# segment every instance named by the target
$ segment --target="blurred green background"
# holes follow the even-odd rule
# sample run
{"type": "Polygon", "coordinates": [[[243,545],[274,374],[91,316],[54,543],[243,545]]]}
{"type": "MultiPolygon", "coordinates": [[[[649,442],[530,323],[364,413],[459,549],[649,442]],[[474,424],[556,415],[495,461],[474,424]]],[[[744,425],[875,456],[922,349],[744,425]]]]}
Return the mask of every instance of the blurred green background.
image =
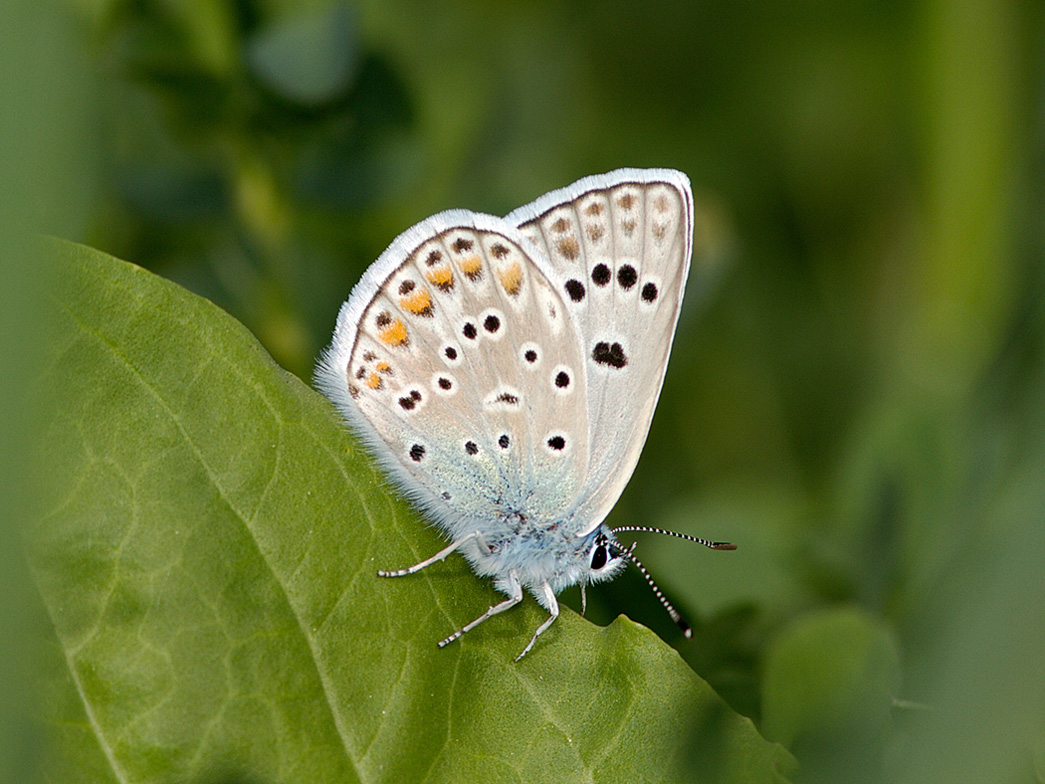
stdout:
{"type": "MultiPolygon", "coordinates": [[[[987,0],[736,2],[334,2],[327,0],[73,0],[38,4],[15,0],[0,11],[3,191],[4,469],[6,520],[17,520],[31,503],[18,480],[31,415],[18,400],[19,379],[32,372],[36,278],[17,252],[28,230],[67,236],[148,268],[216,302],[254,331],[280,364],[306,379],[352,284],[396,234],[436,211],[457,206],[500,214],[585,175],[624,166],[678,167],[693,180],[698,209],[694,269],[663,394],[641,462],[610,523],[658,525],[739,544],[736,553],[710,553],[674,540],[642,539],[637,552],[696,628],[696,640],[683,644],[636,574],[589,593],[591,618],[604,623],[621,611],[659,631],[737,709],[798,755],[806,781],[1045,781],[1045,14],[1043,3],[987,0]]],[[[5,529],[4,632],[47,629],[22,574],[16,530],[5,529]]],[[[5,766],[16,781],[38,754],[29,687],[5,708],[5,766]]],[[[15,678],[30,671],[31,645],[11,643],[4,665],[15,678]]]]}

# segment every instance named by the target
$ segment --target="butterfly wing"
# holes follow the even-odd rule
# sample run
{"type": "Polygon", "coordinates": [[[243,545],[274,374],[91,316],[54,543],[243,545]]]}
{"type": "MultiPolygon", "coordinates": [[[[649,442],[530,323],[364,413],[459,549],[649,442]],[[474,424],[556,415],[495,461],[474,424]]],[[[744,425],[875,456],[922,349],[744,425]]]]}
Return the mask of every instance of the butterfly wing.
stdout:
{"type": "Polygon", "coordinates": [[[363,276],[340,311],[333,341],[318,365],[316,381],[403,489],[454,539],[476,530],[479,521],[488,541],[517,533],[519,513],[548,521],[559,520],[580,492],[589,460],[585,364],[580,338],[561,295],[548,277],[550,266],[512,225],[499,218],[455,209],[432,217],[401,234],[363,276]]]}
{"type": "Polygon", "coordinates": [[[583,534],[595,529],[610,511],[629,480],[645,442],[663,380],[681,306],[692,251],[693,201],[688,178],[679,171],[660,169],[625,169],[585,178],[506,215],[552,264],[551,278],[579,330],[587,371],[587,402],[590,425],[589,466],[573,512],[583,534]]]}

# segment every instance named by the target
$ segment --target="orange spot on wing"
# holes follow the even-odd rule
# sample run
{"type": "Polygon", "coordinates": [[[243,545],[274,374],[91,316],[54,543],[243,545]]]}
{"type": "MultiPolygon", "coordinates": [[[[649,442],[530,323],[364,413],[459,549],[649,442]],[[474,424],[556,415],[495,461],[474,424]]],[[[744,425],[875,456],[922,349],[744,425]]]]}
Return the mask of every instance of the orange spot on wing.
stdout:
{"type": "Polygon", "coordinates": [[[421,315],[426,316],[431,315],[432,311],[431,294],[425,289],[421,288],[399,299],[400,306],[405,310],[415,315],[421,315]]]}
{"type": "Polygon", "coordinates": [[[370,389],[375,390],[380,389],[382,385],[382,380],[378,374],[373,372],[367,376],[366,383],[370,389]]]}
{"type": "Polygon", "coordinates": [[[465,275],[474,280],[480,276],[482,264],[479,256],[474,255],[461,260],[460,264],[461,268],[465,275]]]}
{"type": "Polygon", "coordinates": [[[506,293],[511,296],[516,296],[519,292],[522,280],[522,272],[521,265],[517,262],[513,262],[508,265],[498,270],[498,277],[506,293]]]}
{"type": "Polygon", "coordinates": [[[406,344],[408,340],[408,332],[402,321],[395,319],[379,330],[378,336],[381,341],[390,346],[397,346],[406,344]]]}
{"type": "Polygon", "coordinates": [[[451,267],[447,265],[444,265],[427,271],[425,275],[428,281],[443,291],[449,291],[453,286],[453,273],[451,267]]]}

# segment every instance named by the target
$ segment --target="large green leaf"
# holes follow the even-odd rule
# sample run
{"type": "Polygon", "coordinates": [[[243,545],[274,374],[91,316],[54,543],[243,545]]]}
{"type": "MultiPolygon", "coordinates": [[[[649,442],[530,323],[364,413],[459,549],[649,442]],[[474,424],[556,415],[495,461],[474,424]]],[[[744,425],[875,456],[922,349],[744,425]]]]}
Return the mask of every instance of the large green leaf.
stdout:
{"type": "Polygon", "coordinates": [[[401,581],[376,578],[376,568],[405,565],[436,550],[441,539],[394,495],[326,401],[276,365],[243,327],[210,303],[133,266],[80,246],[53,242],[44,253],[59,267],[53,301],[54,339],[37,395],[48,417],[39,452],[46,480],[46,512],[28,533],[31,567],[53,624],[55,672],[47,710],[58,740],[50,775],[60,781],[248,780],[253,781],[781,781],[793,762],[783,747],[765,741],[653,634],[623,618],[601,629],[567,611],[523,661],[511,662],[545,614],[530,600],[441,651],[434,642],[480,613],[497,595],[457,557],[401,581]]]}

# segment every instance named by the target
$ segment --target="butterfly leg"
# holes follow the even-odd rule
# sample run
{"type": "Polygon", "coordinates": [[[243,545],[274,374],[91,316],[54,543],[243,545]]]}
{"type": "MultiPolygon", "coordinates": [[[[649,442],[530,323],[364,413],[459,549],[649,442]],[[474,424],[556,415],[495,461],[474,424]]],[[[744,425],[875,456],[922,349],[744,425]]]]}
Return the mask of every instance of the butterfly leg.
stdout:
{"type": "Polygon", "coordinates": [[[581,605],[582,606],[581,613],[582,618],[585,614],[586,610],[586,585],[585,581],[580,583],[581,605]]]}
{"type": "Polygon", "coordinates": [[[508,587],[511,593],[507,599],[491,607],[482,615],[437,644],[441,648],[456,640],[492,616],[511,608],[522,600],[523,592],[517,573],[513,570],[508,573],[508,587]]]}
{"type": "Polygon", "coordinates": [[[542,604],[546,606],[550,613],[550,617],[538,627],[532,638],[520,654],[513,660],[517,662],[523,658],[532,648],[540,635],[549,628],[559,615],[559,606],[553,590],[546,581],[541,587],[543,598],[542,604]]]}
{"type": "Polygon", "coordinates": [[[410,567],[396,570],[378,570],[377,575],[383,577],[399,577],[413,574],[436,562],[440,561],[472,540],[477,540],[481,548],[488,549],[477,531],[469,534],[455,541],[434,555],[410,567]]]}

